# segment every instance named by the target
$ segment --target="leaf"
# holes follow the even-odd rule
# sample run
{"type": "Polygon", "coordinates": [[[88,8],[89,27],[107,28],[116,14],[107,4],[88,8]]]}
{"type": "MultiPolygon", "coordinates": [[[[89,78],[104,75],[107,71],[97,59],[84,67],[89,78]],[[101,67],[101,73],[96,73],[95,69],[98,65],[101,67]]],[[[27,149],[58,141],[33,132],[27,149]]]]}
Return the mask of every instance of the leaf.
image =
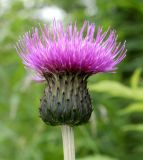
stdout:
{"type": "Polygon", "coordinates": [[[121,110],[120,114],[127,114],[135,112],[143,112],[143,103],[141,102],[136,102],[138,103],[133,103],[126,107],[126,108],[121,110]]]}
{"type": "Polygon", "coordinates": [[[139,69],[136,69],[132,77],[131,78],[131,84],[132,88],[137,88],[139,83],[139,81],[141,74],[141,70],[142,72],[141,68],[137,68],[139,69]]]}
{"type": "Polygon", "coordinates": [[[130,88],[127,87],[117,82],[113,81],[104,81],[91,85],[89,85],[90,92],[91,91],[93,91],[102,92],[110,94],[114,96],[121,97],[126,97],[130,98],[132,96],[130,88]]]}
{"type": "Polygon", "coordinates": [[[127,125],[122,127],[122,130],[127,132],[128,131],[132,131],[143,132],[143,124],[135,124],[137,125],[133,124],[135,125],[127,125]]]}
{"type": "Polygon", "coordinates": [[[80,160],[117,160],[117,159],[109,157],[110,156],[97,155],[88,157],[84,158],[77,159],[80,160]]]}
{"type": "Polygon", "coordinates": [[[109,94],[115,97],[128,98],[128,99],[137,100],[142,100],[143,102],[143,88],[140,87],[140,88],[134,90],[118,82],[112,81],[103,81],[98,83],[90,85],[89,84],[89,89],[90,91],[94,91],[98,92],[105,93],[109,94]]]}

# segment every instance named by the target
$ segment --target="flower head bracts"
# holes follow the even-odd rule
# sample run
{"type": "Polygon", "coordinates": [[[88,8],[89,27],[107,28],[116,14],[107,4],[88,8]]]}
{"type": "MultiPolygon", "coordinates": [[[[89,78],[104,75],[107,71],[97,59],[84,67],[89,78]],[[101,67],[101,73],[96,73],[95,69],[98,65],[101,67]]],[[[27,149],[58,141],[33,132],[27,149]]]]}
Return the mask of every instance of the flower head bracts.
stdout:
{"type": "Polygon", "coordinates": [[[109,29],[105,32],[103,32],[101,27],[98,28],[96,36],[95,35],[95,25],[84,22],[83,26],[79,32],[77,29],[76,22],[74,26],[70,24],[64,31],[62,24],[54,21],[53,26],[50,30],[46,25],[42,28],[41,26],[39,30],[37,28],[33,29],[32,33],[28,32],[20,39],[16,47],[19,54],[22,59],[24,64],[27,68],[31,69],[36,72],[37,76],[36,80],[40,80],[45,79],[44,74],[47,73],[57,73],[62,72],[77,73],[90,74],[88,75],[94,74],[100,72],[113,72],[117,69],[117,65],[123,60],[126,54],[125,44],[117,43],[117,37],[115,31],[110,31],[109,29]]]}

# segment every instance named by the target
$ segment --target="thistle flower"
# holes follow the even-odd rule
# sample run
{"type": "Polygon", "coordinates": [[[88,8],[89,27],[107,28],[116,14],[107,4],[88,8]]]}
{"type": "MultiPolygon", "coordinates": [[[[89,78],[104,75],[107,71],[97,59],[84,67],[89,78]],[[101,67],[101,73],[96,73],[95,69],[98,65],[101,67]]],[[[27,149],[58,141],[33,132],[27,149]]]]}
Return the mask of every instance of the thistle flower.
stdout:
{"type": "Polygon", "coordinates": [[[78,125],[84,123],[88,121],[91,115],[93,109],[92,108],[90,97],[87,87],[87,81],[88,77],[94,74],[101,72],[115,72],[119,63],[123,60],[126,54],[125,44],[117,43],[117,37],[115,32],[109,29],[105,32],[103,32],[101,27],[98,27],[97,32],[95,37],[95,25],[84,22],[82,28],[78,31],[76,24],[72,25],[70,23],[64,31],[63,24],[54,22],[51,29],[46,26],[38,28],[33,29],[32,33],[28,32],[20,39],[16,47],[20,57],[22,58],[24,64],[28,69],[33,70],[37,75],[33,78],[37,81],[47,81],[47,84],[44,95],[41,101],[40,111],[40,115],[44,122],[51,125],[58,125],[67,124],[71,126],[78,125]]]}

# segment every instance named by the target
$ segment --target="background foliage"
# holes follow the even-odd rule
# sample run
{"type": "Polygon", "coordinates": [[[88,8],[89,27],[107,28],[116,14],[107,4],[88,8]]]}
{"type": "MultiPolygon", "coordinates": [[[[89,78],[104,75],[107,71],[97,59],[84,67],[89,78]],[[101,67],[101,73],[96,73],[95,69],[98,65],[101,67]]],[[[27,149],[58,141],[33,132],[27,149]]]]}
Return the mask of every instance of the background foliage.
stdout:
{"type": "Polygon", "coordinates": [[[44,85],[33,83],[24,68],[14,48],[16,42],[23,33],[31,29],[32,26],[38,26],[38,23],[46,23],[50,24],[49,20],[54,16],[49,11],[45,14],[48,19],[42,19],[41,12],[47,7],[47,9],[53,8],[60,9],[60,13],[55,16],[55,19],[62,12],[62,19],[65,24],[75,20],[80,27],[84,20],[88,20],[102,26],[105,30],[109,26],[116,29],[119,36],[120,41],[126,40],[128,50],[126,60],[120,66],[117,74],[99,74],[94,76],[89,79],[89,87],[95,110],[91,119],[87,125],[75,128],[76,150],[76,154],[79,160],[143,160],[143,81],[142,77],[143,57],[143,4],[142,0],[122,0],[118,1],[110,0],[53,0],[30,0],[0,0],[0,107],[0,160],[49,160],[63,159],[61,135],[59,127],[54,127],[47,126],[40,120],[38,110],[39,104],[39,100],[43,92],[44,85]]]}

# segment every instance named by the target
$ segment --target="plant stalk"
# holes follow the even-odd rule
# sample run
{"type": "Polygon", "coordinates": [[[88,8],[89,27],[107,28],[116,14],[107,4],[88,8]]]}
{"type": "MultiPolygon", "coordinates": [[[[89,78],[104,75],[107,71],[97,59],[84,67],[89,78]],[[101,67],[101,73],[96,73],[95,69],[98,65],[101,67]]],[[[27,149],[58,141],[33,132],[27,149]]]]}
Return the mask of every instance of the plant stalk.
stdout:
{"type": "Polygon", "coordinates": [[[67,125],[63,125],[61,126],[62,134],[63,144],[64,156],[64,160],[75,160],[75,152],[74,139],[74,135],[73,128],[67,125]]]}

